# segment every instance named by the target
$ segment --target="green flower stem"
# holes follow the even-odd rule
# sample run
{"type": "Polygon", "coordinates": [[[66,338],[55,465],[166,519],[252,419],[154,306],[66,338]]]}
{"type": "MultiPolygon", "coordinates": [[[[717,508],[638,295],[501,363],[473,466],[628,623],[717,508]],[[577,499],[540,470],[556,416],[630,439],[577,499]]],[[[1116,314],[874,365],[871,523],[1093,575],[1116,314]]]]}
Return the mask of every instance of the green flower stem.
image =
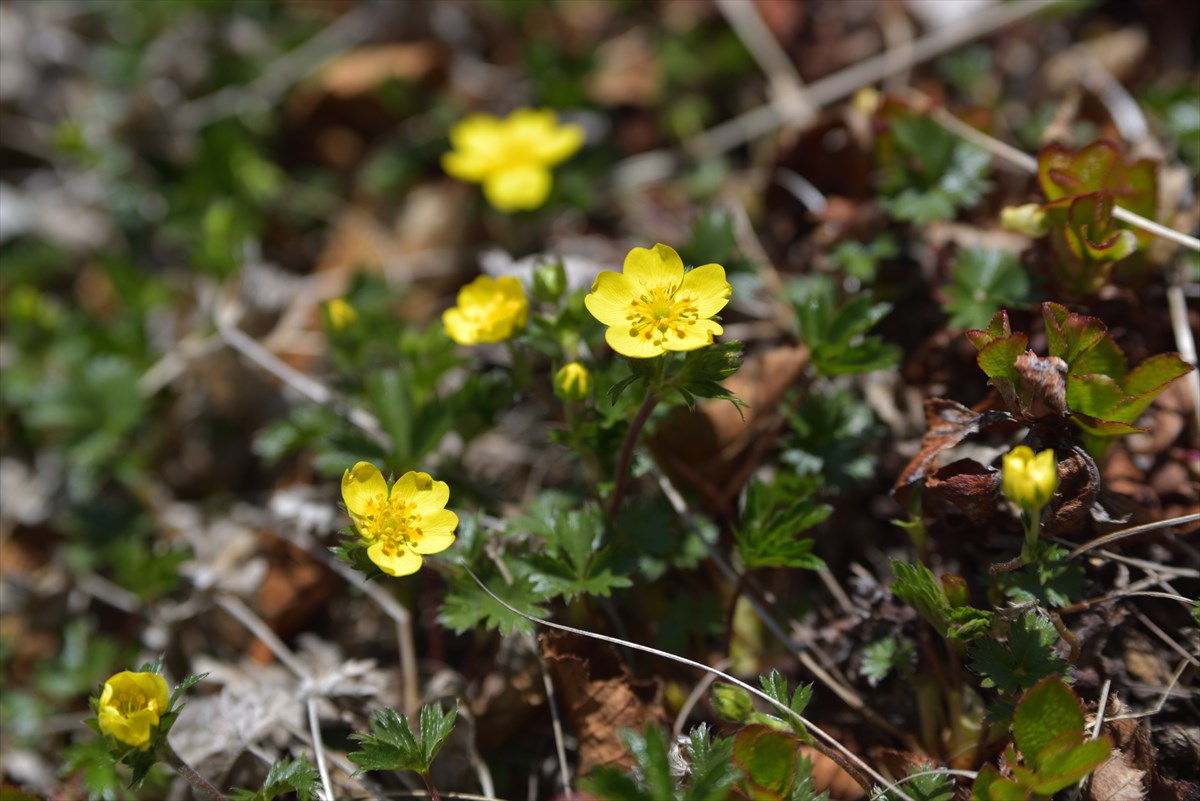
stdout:
{"type": "Polygon", "coordinates": [[[653,387],[647,393],[646,397],[630,425],[623,443],[615,476],[615,485],[609,500],[608,516],[611,521],[615,521],[627,482],[635,446],[641,432],[659,400],[659,396],[653,387]]]}
{"type": "Polygon", "coordinates": [[[178,773],[185,778],[201,796],[209,801],[229,801],[228,797],[223,794],[218,788],[197,772],[181,758],[164,737],[156,753],[178,773]]]}
{"type": "Polygon", "coordinates": [[[530,384],[531,371],[529,363],[521,349],[516,346],[514,340],[510,339],[505,342],[510,355],[514,388],[521,390],[530,384]]]}
{"type": "Polygon", "coordinates": [[[1039,539],[1040,523],[1040,507],[1030,510],[1026,510],[1022,517],[1025,528],[1025,540],[1021,557],[1024,563],[1030,563],[1036,559],[1036,547],[1039,539]]]}

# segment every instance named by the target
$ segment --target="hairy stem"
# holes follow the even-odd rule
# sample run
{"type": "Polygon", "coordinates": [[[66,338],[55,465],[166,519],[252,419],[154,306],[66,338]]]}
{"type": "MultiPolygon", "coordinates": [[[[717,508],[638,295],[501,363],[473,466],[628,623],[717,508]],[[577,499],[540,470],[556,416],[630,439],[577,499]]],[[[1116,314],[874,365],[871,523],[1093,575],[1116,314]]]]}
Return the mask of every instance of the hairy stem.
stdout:
{"type": "Polygon", "coordinates": [[[200,795],[209,801],[230,801],[218,788],[197,772],[181,758],[164,738],[157,753],[178,773],[186,779],[200,795]]]}
{"type": "Polygon", "coordinates": [[[649,389],[646,397],[630,425],[623,443],[615,476],[614,488],[609,500],[608,515],[610,520],[615,521],[628,479],[633,453],[640,434],[659,400],[659,396],[654,389],[649,389]]]}

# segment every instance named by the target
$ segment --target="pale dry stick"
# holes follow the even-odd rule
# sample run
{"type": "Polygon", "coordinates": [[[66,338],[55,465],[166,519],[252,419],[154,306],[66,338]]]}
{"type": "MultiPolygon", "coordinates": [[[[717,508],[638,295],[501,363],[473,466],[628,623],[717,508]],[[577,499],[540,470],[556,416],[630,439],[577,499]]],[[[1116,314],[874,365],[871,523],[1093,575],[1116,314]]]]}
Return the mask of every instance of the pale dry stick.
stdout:
{"type": "MultiPolygon", "coordinates": [[[[1177,350],[1181,359],[1194,367],[1199,366],[1194,334],[1188,320],[1188,314],[1183,287],[1179,283],[1174,283],[1167,288],[1168,307],[1177,350]]],[[[1200,431],[1200,369],[1194,369],[1185,376],[1192,402],[1193,420],[1200,431]]]]}
{"type": "Polygon", "coordinates": [[[1106,679],[1102,687],[1100,698],[1097,707],[1096,719],[1093,726],[1090,739],[1094,740],[1098,738],[1103,724],[1108,698],[1111,687],[1111,679],[1106,679]]]}
{"type": "MultiPolygon", "coordinates": [[[[725,18],[768,79],[775,99],[787,98],[786,102],[807,102],[803,93],[804,81],[793,61],[767,26],[759,13],[757,4],[738,0],[717,0],[717,6],[725,18]]],[[[795,112],[803,116],[811,113],[810,108],[795,112]]]]}
{"type": "MultiPolygon", "coordinates": [[[[888,785],[887,780],[863,760],[822,729],[763,691],[746,682],[703,663],[638,643],[580,629],[529,615],[512,606],[491,591],[464,563],[460,562],[460,566],[488,596],[512,613],[536,624],[604,642],[644,652],[713,674],[727,682],[737,686],[782,712],[786,718],[799,722],[807,732],[816,736],[813,741],[819,749],[847,771],[861,787],[870,792],[869,779],[888,785]]],[[[905,801],[915,801],[898,789],[897,794],[905,801]]]]}
{"type": "MultiPolygon", "coordinates": [[[[220,593],[214,597],[215,603],[237,620],[253,634],[291,671],[304,683],[312,687],[312,676],[302,661],[294,655],[291,651],[266,623],[235,595],[220,593]]],[[[312,736],[312,743],[318,766],[326,799],[333,801],[334,797],[327,769],[325,765],[324,746],[316,716],[315,698],[310,696],[307,700],[307,708],[312,736]]]]}
{"type": "MultiPolygon", "coordinates": [[[[758,601],[751,592],[746,597],[757,617],[777,639],[791,650],[803,667],[851,708],[913,750],[918,750],[919,746],[913,738],[884,719],[863,701],[852,689],[840,682],[802,647],[796,644],[773,617],[758,601]]],[[[695,524],[684,500],[666,476],[659,471],[657,475],[660,487],[677,513],[694,528],[695,524]]],[[[708,546],[709,555],[727,580],[736,585],[740,579],[739,575],[715,547],[708,546]]]]}
{"type": "Polygon", "coordinates": [[[1073,549],[1067,556],[1069,560],[1096,548],[1121,540],[1156,530],[1189,523],[1200,519],[1200,513],[1196,513],[1137,526],[1103,535],[1073,549]]]}
{"type": "Polygon", "coordinates": [[[310,729],[310,734],[314,749],[319,775],[328,801],[334,801],[332,790],[332,784],[326,761],[323,742],[319,726],[319,714],[316,697],[310,695],[306,700],[306,707],[310,729]]]}
{"type": "Polygon", "coordinates": [[[308,550],[341,576],[347,583],[362,590],[396,624],[402,687],[402,701],[406,714],[411,718],[418,714],[420,703],[419,681],[412,615],[407,608],[375,582],[363,580],[362,575],[324,548],[314,544],[308,550]]]}
{"type": "Polygon", "coordinates": [[[225,342],[262,369],[273,375],[312,402],[344,412],[348,420],[365,434],[377,445],[387,450],[392,448],[391,439],[383,430],[378,420],[363,409],[341,403],[331,391],[321,383],[291,367],[238,328],[233,319],[233,304],[227,303],[213,315],[218,331],[225,342]]]}
{"type": "Polygon", "coordinates": [[[809,85],[804,94],[808,102],[798,107],[810,110],[807,116],[794,115],[789,118],[788,113],[796,111],[798,105],[785,99],[778,99],[717,126],[686,141],[684,149],[702,158],[714,156],[770,132],[785,122],[804,124],[812,119],[817,109],[848,96],[860,88],[879,81],[898,68],[907,68],[931,59],[986,34],[1026,18],[1057,4],[1060,0],[1027,0],[1026,2],[995,4],[963,20],[934,30],[914,42],[906,62],[899,65],[894,55],[886,52],[860,62],[809,85]]]}
{"type": "Polygon", "coordinates": [[[546,664],[534,637],[526,634],[525,639],[538,662],[551,715],[552,729],[561,776],[562,788],[568,801],[574,796],[569,779],[570,774],[566,756],[564,732],[552,683],[549,676],[546,664]]]}
{"type": "Polygon", "coordinates": [[[901,784],[923,776],[934,775],[950,775],[970,779],[974,781],[978,778],[978,773],[974,771],[957,769],[943,768],[934,768],[936,769],[918,771],[910,774],[896,781],[895,784],[870,796],[869,801],[876,801],[881,798],[888,792],[901,784]]]}
{"type": "Polygon", "coordinates": [[[1192,568],[1172,566],[1127,556],[1106,550],[1100,550],[1098,555],[1110,560],[1136,567],[1148,573],[1157,573],[1182,578],[1200,578],[1200,570],[1192,568]]]}
{"type": "Polygon", "coordinates": [[[1148,617],[1137,608],[1132,609],[1134,614],[1139,620],[1143,624],[1165,644],[1183,658],[1189,661],[1192,665],[1200,667],[1200,659],[1195,655],[1191,654],[1175,641],[1175,639],[1165,632],[1148,617]]]}
{"type": "Polygon", "coordinates": [[[1147,710],[1135,713],[1128,713],[1111,717],[1107,720],[1114,721],[1129,719],[1136,719],[1144,717],[1152,717],[1160,712],[1173,691],[1184,671],[1191,662],[1186,658],[1181,660],[1174,672],[1169,682],[1153,707],[1147,710]]]}
{"type": "Polygon", "coordinates": [[[1190,599],[1178,594],[1164,592],[1142,591],[1126,592],[1119,597],[1154,597],[1177,601],[1190,607],[1195,603],[1194,599],[1190,599]]]}
{"type": "MultiPolygon", "coordinates": [[[[941,107],[933,107],[928,112],[930,118],[951,132],[1001,158],[1029,173],[1037,174],[1037,159],[966,124],[941,107]]],[[[1113,217],[1153,234],[1195,251],[1200,251],[1200,239],[1175,230],[1137,214],[1119,205],[1114,205],[1112,211],[1113,217]]]]}

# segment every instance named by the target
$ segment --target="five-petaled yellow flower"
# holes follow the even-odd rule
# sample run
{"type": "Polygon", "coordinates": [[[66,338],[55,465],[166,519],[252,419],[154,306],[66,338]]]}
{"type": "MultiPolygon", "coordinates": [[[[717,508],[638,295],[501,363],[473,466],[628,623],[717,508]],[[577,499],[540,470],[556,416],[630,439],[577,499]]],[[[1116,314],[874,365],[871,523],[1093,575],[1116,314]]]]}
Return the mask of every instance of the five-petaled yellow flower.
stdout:
{"type": "Polygon", "coordinates": [[[1002,493],[1018,506],[1030,513],[1037,512],[1051,500],[1058,486],[1058,478],[1056,458],[1052,449],[1043,450],[1035,455],[1031,448],[1023,445],[1014,448],[1003,457],[1002,482],[1002,493]]]}
{"type": "Polygon", "coordinates": [[[410,471],[401,476],[390,488],[380,471],[371,463],[360,462],[346,471],[342,480],[342,493],[345,506],[360,535],[367,544],[367,556],[384,572],[395,577],[415,573],[423,565],[423,556],[443,551],[454,542],[458,518],[455,513],[444,508],[449,497],[448,484],[436,481],[427,473],[410,471]]]}
{"type": "Polygon", "coordinates": [[[685,272],[683,263],[676,251],[664,244],[656,244],[653,249],[635,248],[627,255],[622,273],[604,271],[599,274],[585,300],[586,307],[596,319],[607,326],[606,341],[617,353],[634,358],[648,358],[658,356],[668,351],[692,351],[711,344],[714,336],[723,333],[721,325],[711,319],[727,304],[731,291],[723,267],[717,264],[707,264],[685,272]]]}
{"type": "Polygon", "coordinates": [[[573,124],[559,125],[554,111],[547,109],[518,109],[505,118],[479,113],[469,115],[451,129],[449,136],[453,150],[442,156],[443,169],[451,176],[467,182],[482,183],[485,196],[491,205],[502,212],[535,209],[545,202],[552,185],[551,167],[569,158],[582,146],[585,137],[582,127],[573,124]]]}
{"type": "Polygon", "coordinates": [[[500,342],[509,339],[525,326],[528,314],[528,299],[520,280],[511,276],[496,277],[480,276],[460,290],[457,297],[457,305],[445,311],[443,315],[443,325],[449,336],[456,342],[463,345],[500,342]]]}
{"type": "Polygon", "coordinates": [[[569,401],[577,401],[586,398],[590,391],[591,385],[591,378],[589,372],[585,366],[578,362],[570,362],[556,372],[553,382],[555,392],[561,399],[569,401]]]}
{"type": "Polygon", "coordinates": [[[168,687],[164,678],[157,673],[125,671],[114,675],[106,681],[101,694],[97,711],[100,731],[128,745],[141,749],[147,748],[151,740],[151,729],[158,726],[161,717],[167,710],[169,699],[168,687]]]}

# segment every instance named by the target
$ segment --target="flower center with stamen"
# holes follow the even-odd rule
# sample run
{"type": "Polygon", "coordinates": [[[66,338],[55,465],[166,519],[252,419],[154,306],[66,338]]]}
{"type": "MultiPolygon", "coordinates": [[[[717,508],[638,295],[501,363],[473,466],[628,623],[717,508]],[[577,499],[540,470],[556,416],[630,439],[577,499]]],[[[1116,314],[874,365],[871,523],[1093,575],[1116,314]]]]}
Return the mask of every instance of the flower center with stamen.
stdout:
{"type": "Polygon", "coordinates": [[[158,712],[156,699],[148,698],[143,694],[138,692],[123,692],[116,695],[113,701],[114,707],[124,715],[128,715],[144,709],[149,709],[154,712],[158,712]]]}
{"type": "Polygon", "coordinates": [[[694,299],[689,296],[675,297],[675,287],[668,284],[653,287],[630,303],[626,311],[626,318],[631,324],[630,335],[659,343],[665,339],[669,332],[681,338],[687,336],[687,330],[698,320],[699,312],[694,299]]]}
{"type": "Polygon", "coordinates": [[[399,551],[411,549],[412,544],[422,536],[421,524],[421,516],[415,513],[413,504],[405,502],[398,495],[385,499],[377,499],[369,502],[367,512],[359,529],[363,538],[369,542],[381,541],[383,553],[390,557],[395,556],[399,551]]]}

